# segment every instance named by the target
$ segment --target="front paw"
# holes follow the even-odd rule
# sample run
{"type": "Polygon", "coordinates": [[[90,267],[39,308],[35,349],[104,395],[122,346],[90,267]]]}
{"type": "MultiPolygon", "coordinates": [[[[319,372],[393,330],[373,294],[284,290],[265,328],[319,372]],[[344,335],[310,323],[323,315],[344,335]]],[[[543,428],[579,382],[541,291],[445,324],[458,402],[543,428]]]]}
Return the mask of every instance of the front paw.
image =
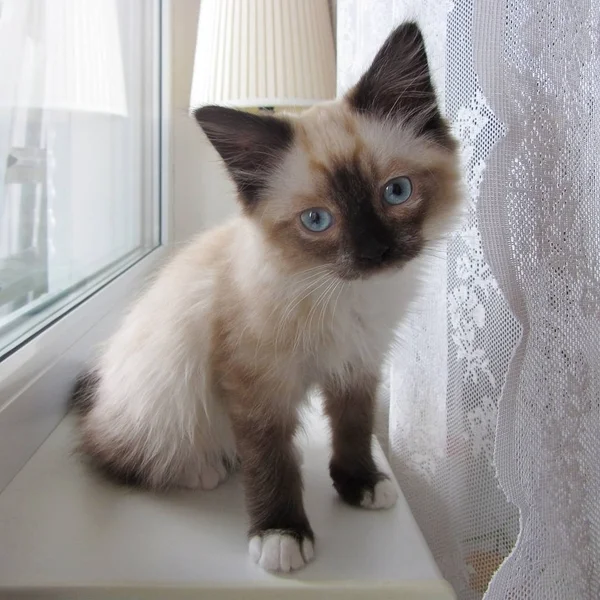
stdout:
{"type": "Polygon", "coordinates": [[[295,532],[284,530],[266,530],[252,537],[249,543],[249,553],[253,561],[267,571],[276,572],[288,572],[302,568],[314,559],[314,542],[307,536],[298,536],[295,532]]]}
{"type": "Polygon", "coordinates": [[[388,509],[395,505],[399,495],[396,485],[387,477],[377,482],[372,489],[364,490],[360,505],[361,507],[371,509],[388,509]]]}
{"type": "Polygon", "coordinates": [[[350,505],[371,509],[386,509],[394,506],[398,498],[398,489],[388,476],[378,471],[353,472],[331,463],[330,472],[336,490],[342,499],[350,505]]]}

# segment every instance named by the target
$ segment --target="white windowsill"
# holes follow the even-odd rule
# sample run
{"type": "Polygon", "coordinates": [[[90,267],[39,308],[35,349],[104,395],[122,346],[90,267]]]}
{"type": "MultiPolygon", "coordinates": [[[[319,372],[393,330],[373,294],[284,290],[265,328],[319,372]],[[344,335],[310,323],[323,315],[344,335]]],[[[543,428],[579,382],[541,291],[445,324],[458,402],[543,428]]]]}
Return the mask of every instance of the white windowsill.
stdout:
{"type": "MultiPolygon", "coordinates": [[[[168,598],[377,598],[450,600],[454,597],[447,583],[442,579],[403,497],[393,510],[372,512],[344,506],[337,498],[328,475],[328,435],[318,411],[313,411],[304,457],[305,502],[317,539],[317,559],[303,571],[280,577],[263,572],[247,558],[246,525],[241,486],[237,476],[212,492],[179,491],[160,495],[113,486],[89,472],[74,453],[73,417],[67,416],[0,495],[0,598],[24,597],[29,598],[168,598]]],[[[381,463],[385,464],[380,447],[376,450],[381,463]]]]}

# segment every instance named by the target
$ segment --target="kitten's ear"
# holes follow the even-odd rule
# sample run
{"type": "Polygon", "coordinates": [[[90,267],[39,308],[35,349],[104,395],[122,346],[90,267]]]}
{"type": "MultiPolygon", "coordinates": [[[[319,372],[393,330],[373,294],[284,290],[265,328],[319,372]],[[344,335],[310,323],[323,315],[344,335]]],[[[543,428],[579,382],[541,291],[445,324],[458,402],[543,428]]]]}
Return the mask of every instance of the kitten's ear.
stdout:
{"type": "Polygon", "coordinates": [[[293,143],[293,128],[289,121],[269,115],[253,114],[234,109],[217,106],[205,106],[194,110],[194,116],[221,157],[238,188],[242,200],[249,205],[256,203],[267,185],[269,177],[283,158],[285,152],[293,143]]]}
{"type": "Polygon", "coordinates": [[[348,93],[346,97],[352,108],[361,113],[384,119],[401,119],[414,125],[419,133],[427,133],[437,137],[441,134],[448,136],[447,126],[439,113],[435,92],[431,81],[424,41],[419,27],[413,22],[400,25],[389,36],[377,54],[368,70],[348,93]]]}

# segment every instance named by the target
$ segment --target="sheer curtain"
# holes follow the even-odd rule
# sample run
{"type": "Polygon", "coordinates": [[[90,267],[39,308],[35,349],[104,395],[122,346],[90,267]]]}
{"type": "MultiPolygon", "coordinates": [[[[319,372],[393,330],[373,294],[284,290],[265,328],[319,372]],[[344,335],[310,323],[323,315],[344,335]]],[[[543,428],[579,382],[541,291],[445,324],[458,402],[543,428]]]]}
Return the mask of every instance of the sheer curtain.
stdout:
{"type": "Polygon", "coordinates": [[[423,298],[400,333],[401,347],[392,359],[386,439],[392,466],[440,567],[460,598],[590,600],[600,598],[600,238],[600,5],[592,0],[454,0],[338,0],[338,70],[340,93],[354,83],[394,24],[408,18],[417,19],[424,31],[436,86],[462,147],[467,207],[463,228],[449,239],[444,257],[433,261],[423,298]]]}

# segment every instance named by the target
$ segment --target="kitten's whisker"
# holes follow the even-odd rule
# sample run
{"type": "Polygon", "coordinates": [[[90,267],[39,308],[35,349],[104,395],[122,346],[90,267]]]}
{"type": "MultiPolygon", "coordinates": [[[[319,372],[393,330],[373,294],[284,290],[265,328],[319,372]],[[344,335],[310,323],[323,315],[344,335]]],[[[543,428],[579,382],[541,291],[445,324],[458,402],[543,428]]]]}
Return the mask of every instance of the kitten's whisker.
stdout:
{"type": "Polygon", "coordinates": [[[323,299],[320,304],[320,311],[317,317],[316,325],[315,338],[323,340],[324,335],[324,323],[322,324],[321,322],[330,297],[331,291],[335,289],[337,282],[333,281],[328,287],[326,291],[323,299]],[[321,324],[323,325],[323,329],[321,329],[321,324]]]}
{"type": "Polygon", "coordinates": [[[328,275],[319,273],[315,277],[316,280],[310,281],[301,291],[302,296],[293,298],[285,309],[277,325],[274,346],[277,348],[279,340],[279,337],[292,313],[304,300],[319,289],[328,282],[328,275]]]}
{"type": "Polygon", "coordinates": [[[293,282],[296,284],[302,283],[318,275],[325,274],[329,274],[329,270],[327,269],[322,270],[324,271],[317,271],[316,273],[312,273],[304,278],[293,282]]]}
{"type": "Polygon", "coordinates": [[[323,340],[324,336],[324,331],[325,325],[324,320],[324,316],[332,291],[334,291],[337,286],[337,282],[334,281],[327,289],[327,293],[321,305],[321,310],[317,320],[316,326],[317,332],[317,338],[323,340]]]}
{"type": "Polygon", "coordinates": [[[311,278],[309,278],[309,283],[300,290],[300,293],[307,292],[301,297],[295,296],[290,303],[286,309],[284,314],[285,320],[287,320],[295,308],[306,298],[315,290],[315,285],[317,290],[321,285],[316,285],[328,280],[327,273],[324,274],[318,274],[311,278]]]}
{"type": "Polygon", "coordinates": [[[335,318],[335,314],[338,303],[339,300],[347,285],[346,281],[341,280],[341,285],[335,300],[332,313],[332,322],[333,322],[335,318]]]}
{"type": "MultiPolygon", "coordinates": [[[[313,318],[320,304],[330,290],[331,286],[335,284],[335,281],[329,283],[329,284],[321,294],[311,309],[308,316],[308,321],[306,331],[310,333],[313,318]]],[[[305,336],[303,341],[307,340],[305,336]]],[[[305,346],[307,345],[303,344],[305,346]]]]}
{"type": "Polygon", "coordinates": [[[325,317],[334,295],[337,290],[341,284],[341,281],[336,281],[334,286],[328,297],[326,302],[324,303],[323,308],[320,319],[321,325],[320,329],[321,331],[321,338],[324,339],[325,335],[325,317]]]}
{"type": "Polygon", "coordinates": [[[327,270],[329,269],[331,265],[327,264],[323,265],[319,265],[315,266],[299,271],[293,275],[295,275],[295,276],[303,274],[309,272],[317,270],[327,270]]]}
{"type": "MultiPolygon", "coordinates": [[[[308,322],[307,324],[308,317],[304,321],[304,323],[297,323],[297,330],[292,349],[292,353],[295,353],[299,344],[300,340],[304,341],[305,334],[308,327],[308,322]]],[[[318,288],[311,291],[309,295],[315,293],[328,283],[328,280],[325,280],[318,288]]],[[[314,305],[312,306],[309,315],[309,317],[312,312],[314,305]]],[[[303,299],[307,297],[306,295],[303,299]]]]}
{"type": "Polygon", "coordinates": [[[440,250],[430,249],[424,248],[426,249],[422,249],[420,255],[423,256],[429,256],[439,258],[447,258],[447,252],[440,250]]]}

